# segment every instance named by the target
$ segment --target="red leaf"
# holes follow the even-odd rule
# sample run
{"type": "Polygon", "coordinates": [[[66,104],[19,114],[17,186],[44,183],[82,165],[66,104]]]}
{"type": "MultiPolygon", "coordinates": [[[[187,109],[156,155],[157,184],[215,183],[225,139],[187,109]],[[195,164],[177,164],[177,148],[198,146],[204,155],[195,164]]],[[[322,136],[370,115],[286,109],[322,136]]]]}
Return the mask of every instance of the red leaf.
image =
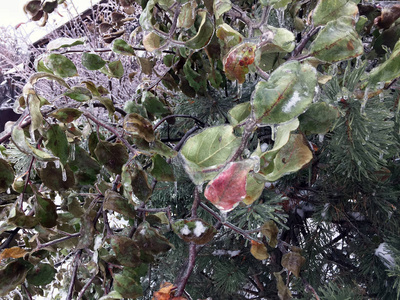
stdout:
{"type": "Polygon", "coordinates": [[[224,70],[228,79],[233,80],[237,80],[241,85],[245,80],[245,76],[249,71],[248,65],[250,65],[254,62],[256,45],[252,43],[243,43],[233,48],[226,56],[224,60],[224,70]]]}
{"type": "Polygon", "coordinates": [[[218,208],[223,212],[227,212],[235,208],[241,200],[242,201],[246,196],[246,183],[247,175],[253,167],[253,163],[248,161],[242,161],[236,162],[229,163],[225,169],[215,178],[209,182],[204,192],[204,196],[218,208]]]}

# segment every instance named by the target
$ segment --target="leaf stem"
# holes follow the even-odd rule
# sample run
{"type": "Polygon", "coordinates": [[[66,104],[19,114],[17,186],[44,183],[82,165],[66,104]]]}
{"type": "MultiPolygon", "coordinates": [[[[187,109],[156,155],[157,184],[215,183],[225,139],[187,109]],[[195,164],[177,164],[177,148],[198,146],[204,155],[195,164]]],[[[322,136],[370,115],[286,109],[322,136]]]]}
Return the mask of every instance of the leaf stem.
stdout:
{"type": "Polygon", "coordinates": [[[39,243],[39,244],[35,249],[34,251],[37,251],[49,246],[51,246],[69,239],[80,236],[80,233],[74,233],[76,234],[71,234],[67,236],[63,237],[59,239],[54,240],[43,244],[39,243]]]}

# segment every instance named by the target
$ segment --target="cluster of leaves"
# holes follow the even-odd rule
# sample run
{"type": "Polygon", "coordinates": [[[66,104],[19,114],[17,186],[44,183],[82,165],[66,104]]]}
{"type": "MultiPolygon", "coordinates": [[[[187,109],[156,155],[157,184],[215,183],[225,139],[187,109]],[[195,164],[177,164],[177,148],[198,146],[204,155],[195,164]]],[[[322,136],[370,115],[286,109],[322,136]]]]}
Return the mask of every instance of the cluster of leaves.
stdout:
{"type": "MultiPolygon", "coordinates": [[[[221,297],[284,299],[336,292],[335,286],[322,287],[327,282],[343,275],[345,283],[357,283],[370,298],[390,294],[391,290],[368,286],[382,271],[382,264],[375,255],[375,265],[367,268],[362,260],[370,257],[361,250],[371,249],[400,228],[396,204],[400,184],[395,180],[399,167],[399,147],[397,79],[400,73],[400,41],[391,43],[396,23],[382,31],[374,26],[377,17],[386,18],[380,8],[343,0],[298,1],[274,0],[251,1],[151,0],[141,3],[140,26],[127,37],[122,27],[131,20],[125,15],[133,12],[134,1],[120,0],[115,3],[121,10],[102,22],[98,32],[106,44],[103,49],[93,48],[90,37],[54,39],[35,61],[36,72],[30,76],[14,109],[23,115],[10,132],[3,135],[0,148],[1,241],[0,296],[21,289],[27,296],[49,294],[46,285],[51,284],[69,299],[90,294],[102,299],[144,298],[155,289],[154,299],[190,299],[190,295],[221,297]],[[138,61],[141,73],[149,76],[138,88],[133,99],[123,99],[122,108],[113,101],[113,92],[95,80],[98,73],[107,76],[110,83],[139,75],[128,67],[138,61]],[[221,266],[225,273],[216,270],[212,260],[227,253],[229,257],[221,266]],[[164,264],[176,253],[174,274],[168,275],[164,264]],[[192,195],[178,196],[178,185],[192,186],[192,195]],[[250,96],[243,93],[254,73],[257,79],[250,96]],[[157,281],[151,278],[151,270],[166,279],[162,286],[153,287],[157,281]],[[195,282],[199,276],[216,285],[212,290],[195,282]],[[208,113],[196,112],[192,107],[206,100],[208,113]],[[43,82],[56,86],[50,93],[40,90],[43,82]],[[178,137],[171,138],[169,128],[180,125],[178,137]],[[242,249],[234,255],[228,253],[230,242],[242,249]],[[241,237],[235,242],[224,235],[229,230],[241,237]],[[280,200],[265,192],[266,186],[274,190],[280,200]],[[357,279],[351,278],[350,272],[363,273],[357,279]],[[262,133],[267,126],[271,133],[265,139],[262,133]],[[368,226],[358,227],[357,221],[367,222],[368,226]],[[391,222],[381,224],[389,213],[391,222]],[[200,250],[207,259],[201,263],[200,250]],[[107,115],[95,112],[106,108],[107,115]],[[228,273],[236,274],[230,283],[228,273]],[[235,96],[226,95],[235,88],[235,96]],[[246,268],[240,261],[250,262],[246,268]],[[373,268],[381,263],[379,272],[373,268]],[[379,202],[385,192],[385,201],[379,202]]],[[[29,1],[24,9],[36,21],[53,12],[62,1],[29,1]]],[[[387,279],[384,271],[380,283],[387,279]]]]}

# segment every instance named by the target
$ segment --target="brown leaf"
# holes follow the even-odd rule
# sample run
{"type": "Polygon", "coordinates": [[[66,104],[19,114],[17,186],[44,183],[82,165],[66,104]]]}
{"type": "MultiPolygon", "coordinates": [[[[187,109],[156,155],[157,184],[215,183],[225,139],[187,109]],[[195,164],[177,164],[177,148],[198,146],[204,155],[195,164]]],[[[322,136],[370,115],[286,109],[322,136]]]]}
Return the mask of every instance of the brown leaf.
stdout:
{"type": "Polygon", "coordinates": [[[296,277],[299,277],[300,270],[302,265],[305,263],[305,259],[300,253],[296,252],[288,252],[282,256],[281,265],[289,271],[293,273],[296,277]]]}
{"type": "Polygon", "coordinates": [[[252,240],[251,242],[251,246],[250,251],[253,256],[257,259],[260,260],[264,260],[269,258],[269,253],[268,255],[267,249],[264,244],[260,243],[257,242],[252,240]]]}
{"type": "Polygon", "coordinates": [[[272,247],[276,247],[277,243],[277,237],[279,230],[277,226],[274,221],[270,220],[268,222],[264,223],[261,229],[262,234],[268,238],[268,244],[272,247]]]}
{"type": "Polygon", "coordinates": [[[11,258],[18,258],[25,257],[23,256],[27,253],[29,253],[23,249],[19,247],[11,247],[13,248],[9,248],[5,249],[1,254],[0,252],[0,261],[4,259],[11,258]]]}

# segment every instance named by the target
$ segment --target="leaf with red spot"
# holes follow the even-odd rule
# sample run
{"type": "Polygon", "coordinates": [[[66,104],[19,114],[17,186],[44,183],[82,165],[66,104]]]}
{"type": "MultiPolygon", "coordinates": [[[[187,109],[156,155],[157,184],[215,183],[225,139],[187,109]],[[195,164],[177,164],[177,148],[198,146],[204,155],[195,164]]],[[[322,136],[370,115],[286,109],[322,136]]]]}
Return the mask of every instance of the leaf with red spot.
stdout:
{"type": "Polygon", "coordinates": [[[218,208],[223,212],[228,212],[236,207],[246,196],[246,182],[248,173],[254,166],[254,160],[244,160],[246,161],[233,162],[229,163],[225,169],[215,178],[209,182],[205,190],[204,196],[218,208]]]}
{"type": "Polygon", "coordinates": [[[231,49],[226,56],[223,61],[224,65],[224,70],[228,79],[233,80],[238,80],[239,83],[243,83],[245,80],[245,76],[249,71],[248,66],[252,64],[255,58],[255,54],[256,44],[252,43],[242,43],[231,49]]]}

